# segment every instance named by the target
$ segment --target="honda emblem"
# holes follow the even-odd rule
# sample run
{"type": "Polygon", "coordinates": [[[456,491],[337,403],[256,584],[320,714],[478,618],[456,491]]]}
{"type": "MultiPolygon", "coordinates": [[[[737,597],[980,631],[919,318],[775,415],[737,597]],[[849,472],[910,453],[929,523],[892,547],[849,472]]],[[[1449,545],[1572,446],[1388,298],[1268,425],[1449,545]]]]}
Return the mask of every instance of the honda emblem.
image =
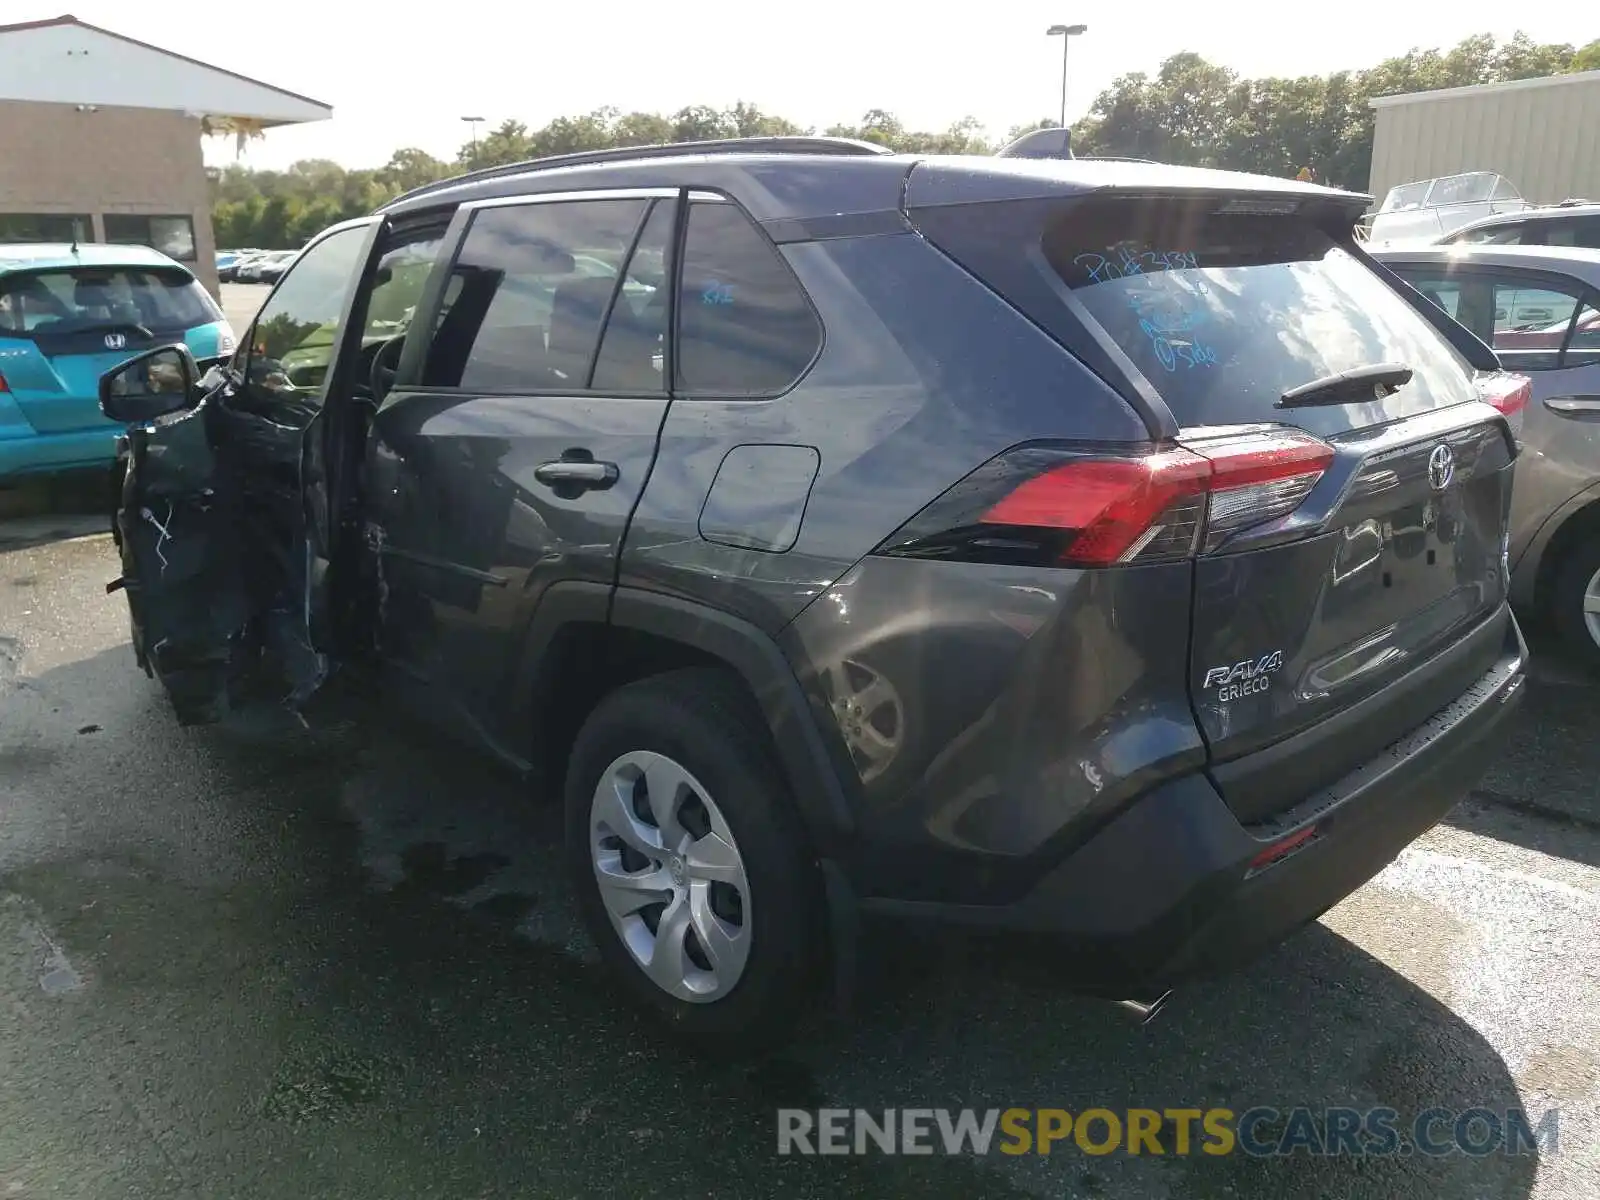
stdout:
{"type": "Polygon", "coordinates": [[[104,343],[107,349],[114,350],[122,350],[126,345],[126,335],[119,333],[107,333],[104,338],[104,343]]]}

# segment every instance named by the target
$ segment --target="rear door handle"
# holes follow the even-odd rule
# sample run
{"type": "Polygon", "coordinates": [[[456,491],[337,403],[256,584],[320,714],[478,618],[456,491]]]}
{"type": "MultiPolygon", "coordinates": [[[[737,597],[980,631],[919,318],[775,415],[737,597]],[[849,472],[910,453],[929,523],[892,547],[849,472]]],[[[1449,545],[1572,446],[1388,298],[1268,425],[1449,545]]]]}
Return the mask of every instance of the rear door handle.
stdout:
{"type": "Polygon", "coordinates": [[[618,465],[611,462],[599,462],[587,457],[581,458],[577,457],[578,452],[570,452],[560,460],[544,463],[535,468],[534,475],[539,482],[564,490],[605,489],[615,484],[621,475],[618,465]]]}
{"type": "Polygon", "coordinates": [[[1600,395],[1572,395],[1566,396],[1549,397],[1544,402],[1545,407],[1553,412],[1568,415],[1589,415],[1600,416],[1600,395]]]}

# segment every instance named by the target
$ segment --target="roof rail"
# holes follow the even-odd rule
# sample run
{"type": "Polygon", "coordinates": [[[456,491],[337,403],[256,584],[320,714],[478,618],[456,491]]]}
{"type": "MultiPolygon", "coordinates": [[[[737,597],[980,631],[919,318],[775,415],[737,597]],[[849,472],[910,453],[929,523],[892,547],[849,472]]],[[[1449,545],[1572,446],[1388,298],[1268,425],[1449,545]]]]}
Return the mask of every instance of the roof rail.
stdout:
{"type": "Polygon", "coordinates": [[[871,142],[839,137],[817,136],[764,136],[611,148],[543,157],[485,168],[417,187],[380,206],[376,211],[381,212],[395,204],[464,184],[533,172],[586,164],[716,154],[875,155],[893,153],[889,149],[871,142]]]}

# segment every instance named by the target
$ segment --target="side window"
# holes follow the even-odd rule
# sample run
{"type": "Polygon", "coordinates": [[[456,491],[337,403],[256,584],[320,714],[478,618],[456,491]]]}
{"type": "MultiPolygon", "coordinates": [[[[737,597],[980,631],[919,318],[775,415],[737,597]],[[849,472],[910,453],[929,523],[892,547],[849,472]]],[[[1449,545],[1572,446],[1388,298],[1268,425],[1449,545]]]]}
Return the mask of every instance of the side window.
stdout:
{"type": "Polygon", "coordinates": [[[1446,273],[1442,270],[1398,264],[1394,269],[1411,285],[1486,343],[1492,343],[1495,328],[1493,287],[1488,280],[1478,275],[1446,273]]]}
{"type": "Polygon", "coordinates": [[[1529,224],[1524,221],[1487,230],[1487,237],[1482,239],[1486,244],[1501,245],[1533,244],[1539,241],[1536,231],[1531,230],[1529,224]]]}
{"type": "Polygon", "coordinates": [[[823,338],[820,323],[798,281],[764,234],[733,203],[696,201],[690,205],[685,241],[676,356],[677,387],[690,393],[712,395],[762,395],[780,392],[793,384],[814,359],[823,338]]]}
{"type": "Polygon", "coordinates": [[[677,208],[676,201],[656,200],[629,261],[605,328],[591,386],[595,390],[623,393],[664,391],[664,351],[669,311],[668,301],[671,255],[677,208]]]}
{"type": "Polygon", "coordinates": [[[151,247],[181,262],[194,262],[196,258],[196,245],[192,218],[187,215],[160,216],[106,213],[103,217],[106,239],[110,243],[143,245],[151,247]]]}
{"type": "Polygon", "coordinates": [[[1397,268],[1397,273],[1426,297],[1456,320],[1461,321],[1461,288],[1456,281],[1433,276],[1425,276],[1407,268],[1397,268]]]}
{"type": "Polygon", "coordinates": [[[1452,243],[1463,244],[1481,244],[1512,245],[1521,244],[1524,239],[1525,223],[1496,224],[1469,230],[1448,240],[1452,243]]]}
{"type": "Polygon", "coordinates": [[[1600,216],[1557,218],[1546,222],[1549,232],[1547,244],[1574,247],[1600,248],[1600,216]]]}
{"type": "Polygon", "coordinates": [[[260,406],[291,401],[316,404],[337,342],[338,327],[368,233],[367,225],[340,230],[303,251],[263,306],[242,349],[247,400],[260,406]]]}
{"type": "Polygon", "coordinates": [[[1496,280],[1494,287],[1494,322],[1492,344],[1506,366],[1514,370],[1550,370],[1561,366],[1561,353],[1575,314],[1580,304],[1581,291],[1575,286],[1572,291],[1555,288],[1541,280],[1535,285],[1513,278],[1496,280]]]}
{"type": "Polygon", "coordinates": [[[453,299],[438,325],[423,368],[425,386],[508,392],[585,389],[622,263],[646,215],[647,200],[588,200],[539,202],[486,208],[475,214],[454,266],[453,299]]]}

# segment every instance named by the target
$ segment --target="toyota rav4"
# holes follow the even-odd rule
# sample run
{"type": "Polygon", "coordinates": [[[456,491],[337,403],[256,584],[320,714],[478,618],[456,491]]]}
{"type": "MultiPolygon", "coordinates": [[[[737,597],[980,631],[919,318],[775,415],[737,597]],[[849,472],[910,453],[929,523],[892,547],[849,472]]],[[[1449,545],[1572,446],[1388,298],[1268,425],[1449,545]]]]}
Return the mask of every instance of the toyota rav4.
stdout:
{"type": "Polygon", "coordinates": [[[780,1033],[815,979],[845,978],[863,913],[951,921],[1048,935],[1086,993],[1147,1003],[1180,981],[1239,963],[1336,904],[1438,820],[1477,778],[1522,687],[1525,651],[1507,604],[1506,533],[1518,411],[1527,389],[1483,344],[1366,255],[1351,232],[1367,198],[1288,181],[1136,163],[894,155],[857,143],[797,138],[599,152],[496,168],[418,190],[314,239],[278,284],[231,360],[201,380],[181,345],[154,349],[104,377],[101,403],[128,427],[117,534],[138,662],[165,685],[182,723],[213,721],[268,680],[300,710],[335,666],[373,678],[564,797],[570,868],[584,916],[619,984],[696,1039],[732,1044],[780,1033]],[[178,374],[180,394],[147,385],[178,374]]]}

